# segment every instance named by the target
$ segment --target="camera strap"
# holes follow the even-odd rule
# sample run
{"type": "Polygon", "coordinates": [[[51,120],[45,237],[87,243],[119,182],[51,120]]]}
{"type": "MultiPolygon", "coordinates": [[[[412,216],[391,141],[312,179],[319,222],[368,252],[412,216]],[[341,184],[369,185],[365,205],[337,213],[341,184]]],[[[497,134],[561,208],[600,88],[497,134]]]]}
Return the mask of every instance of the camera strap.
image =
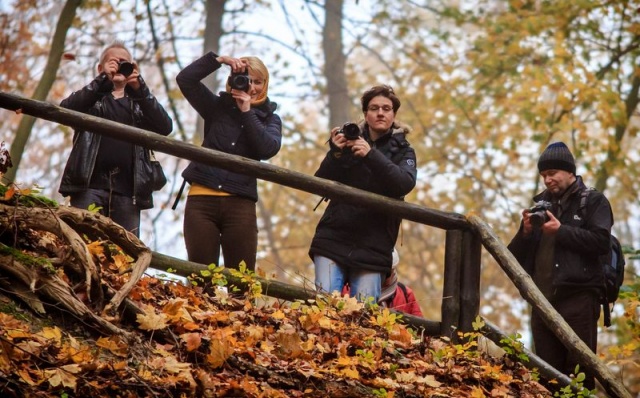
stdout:
{"type": "Polygon", "coordinates": [[[315,211],[323,201],[328,202],[329,200],[330,199],[326,197],[322,197],[313,209],[313,211],[315,211]]]}

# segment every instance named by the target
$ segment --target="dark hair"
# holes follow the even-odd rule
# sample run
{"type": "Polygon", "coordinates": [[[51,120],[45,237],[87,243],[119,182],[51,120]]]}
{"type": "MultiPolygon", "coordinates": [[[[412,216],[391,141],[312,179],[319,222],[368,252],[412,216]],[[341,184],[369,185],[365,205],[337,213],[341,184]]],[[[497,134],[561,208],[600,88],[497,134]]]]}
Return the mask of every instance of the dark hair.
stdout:
{"type": "Polygon", "coordinates": [[[392,101],[393,110],[394,114],[397,113],[401,103],[397,96],[396,96],[392,87],[387,85],[379,85],[371,88],[364,93],[361,98],[362,108],[363,113],[367,112],[369,103],[374,97],[381,96],[388,98],[392,101]]]}

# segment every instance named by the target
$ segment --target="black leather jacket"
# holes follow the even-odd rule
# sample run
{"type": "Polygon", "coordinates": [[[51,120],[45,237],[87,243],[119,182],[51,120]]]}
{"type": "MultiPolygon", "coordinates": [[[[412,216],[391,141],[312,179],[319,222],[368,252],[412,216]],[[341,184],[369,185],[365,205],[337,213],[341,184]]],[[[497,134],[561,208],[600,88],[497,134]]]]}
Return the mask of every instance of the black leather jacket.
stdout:
{"type": "MultiPolygon", "coordinates": [[[[281,148],[282,126],[281,119],[275,114],[276,104],[268,99],[261,105],[252,107],[248,112],[241,112],[230,93],[225,92],[215,95],[200,81],[221,67],[216,54],[209,52],[186,67],[177,75],[176,80],[180,89],[188,101],[204,120],[204,140],[202,146],[255,160],[266,160],[276,155],[281,148]]],[[[194,162],[191,162],[182,174],[186,181],[248,198],[257,201],[257,178],[194,162]]]]}
{"type": "MultiPolygon", "coordinates": [[[[386,273],[390,271],[392,263],[392,251],[397,239],[401,218],[387,212],[380,212],[363,207],[344,203],[338,200],[331,200],[317,227],[309,252],[311,259],[317,254],[331,259],[341,266],[352,268],[366,269],[386,273]]],[[[401,200],[415,187],[417,174],[415,153],[404,136],[409,130],[405,127],[394,125],[391,131],[374,142],[369,137],[368,128],[361,126],[363,136],[370,144],[372,148],[365,158],[357,158],[332,146],[315,175],[319,177],[330,179],[360,189],[401,200]]]]}
{"type": "MultiPolygon", "coordinates": [[[[89,186],[100,144],[101,135],[82,130],[75,130],[72,149],[63,174],[59,192],[64,196],[85,190],[89,186]]],[[[132,125],[166,136],[172,132],[172,121],[164,109],[150,92],[144,81],[140,78],[141,85],[140,89],[136,91],[127,86],[125,91],[132,103],[132,125]]],[[[110,95],[114,85],[103,72],[86,86],[80,90],[73,93],[61,103],[62,107],[96,116],[111,119],[105,114],[102,102],[106,95],[110,95]]],[[[133,203],[142,209],[153,208],[152,191],[149,174],[142,169],[144,157],[148,156],[146,148],[134,145],[134,170],[133,203]]]]}
{"type": "MultiPolygon", "coordinates": [[[[594,190],[588,196],[585,212],[579,211],[582,190],[587,189],[579,175],[576,181],[570,188],[571,192],[566,206],[559,218],[561,225],[555,237],[554,262],[552,281],[553,288],[558,292],[560,287],[566,292],[584,288],[599,289],[604,286],[603,266],[599,260],[600,255],[608,254],[610,247],[610,233],[613,222],[612,211],[608,200],[603,194],[594,190]]],[[[522,222],[519,230],[508,246],[510,250],[523,267],[530,275],[534,275],[535,258],[542,234],[540,230],[536,230],[528,237],[523,236],[522,222]]],[[[551,201],[551,194],[546,190],[534,197],[534,201],[544,200],[551,201]]]]}

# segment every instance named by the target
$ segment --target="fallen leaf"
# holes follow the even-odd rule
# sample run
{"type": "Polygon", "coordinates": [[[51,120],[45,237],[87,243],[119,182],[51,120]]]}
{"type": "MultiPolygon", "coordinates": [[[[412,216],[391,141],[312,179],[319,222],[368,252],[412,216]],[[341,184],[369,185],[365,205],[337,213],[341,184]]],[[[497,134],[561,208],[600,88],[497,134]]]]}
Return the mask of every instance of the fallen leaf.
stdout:
{"type": "Polygon", "coordinates": [[[149,306],[144,310],[145,314],[138,314],[136,318],[137,321],[140,325],[140,329],[145,330],[159,330],[163,329],[167,327],[166,318],[167,318],[165,314],[159,314],[155,313],[155,307],[149,306]]]}

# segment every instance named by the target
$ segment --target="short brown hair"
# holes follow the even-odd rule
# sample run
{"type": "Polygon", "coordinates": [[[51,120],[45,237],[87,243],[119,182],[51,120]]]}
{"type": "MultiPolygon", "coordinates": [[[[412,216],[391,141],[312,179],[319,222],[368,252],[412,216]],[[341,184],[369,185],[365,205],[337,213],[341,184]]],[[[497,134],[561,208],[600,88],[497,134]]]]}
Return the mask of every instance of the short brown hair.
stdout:
{"type": "Polygon", "coordinates": [[[394,114],[397,113],[401,103],[397,96],[396,96],[392,87],[387,85],[379,85],[371,88],[364,93],[361,98],[362,109],[363,113],[367,112],[369,103],[374,97],[381,96],[388,98],[392,101],[393,110],[394,114]]]}

